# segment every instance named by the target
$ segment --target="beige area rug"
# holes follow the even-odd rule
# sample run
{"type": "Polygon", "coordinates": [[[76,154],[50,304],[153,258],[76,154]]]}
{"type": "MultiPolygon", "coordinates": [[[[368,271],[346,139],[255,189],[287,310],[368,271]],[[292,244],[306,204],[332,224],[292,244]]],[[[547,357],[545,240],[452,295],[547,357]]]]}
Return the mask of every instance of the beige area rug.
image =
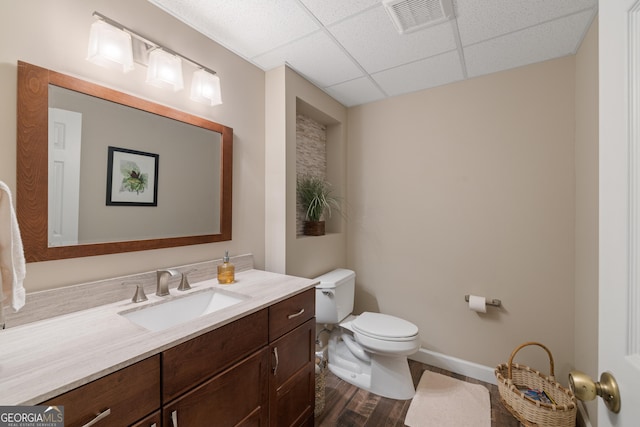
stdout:
{"type": "Polygon", "coordinates": [[[489,390],[482,385],[469,383],[429,371],[424,371],[405,419],[405,424],[410,427],[491,427],[491,408],[489,390]]]}

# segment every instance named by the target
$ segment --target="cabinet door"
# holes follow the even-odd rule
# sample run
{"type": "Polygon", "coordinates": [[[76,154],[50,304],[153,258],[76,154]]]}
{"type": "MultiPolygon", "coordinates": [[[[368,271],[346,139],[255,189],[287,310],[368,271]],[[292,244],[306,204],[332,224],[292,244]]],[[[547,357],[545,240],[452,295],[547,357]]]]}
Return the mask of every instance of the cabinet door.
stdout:
{"type": "Polygon", "coordinates": [[[268,420],[268,373],[269,367],[268,348],[266,347],[259,351],[172,402],[163,407],[163,427],[187,427],[210,426],[222,427],[229,426],[267,426],[268,420]]]}
{"type": "Polygon", "coordinates": [[[91,426],[128,426],[160,408],[160,356],[156,355],[113,373],[42,403],[40,405],[64,406],[65,427],[83,426],[92,421],[96,422],[91,426]]]}
{"type": "Polygon", "coordinates": [[[161,421],[161,411],[159,410],[142,420],[132,425],[131,427],[160,427],[162,426],[161,421]]]}
{"type": "Polygon", "coordinates": [[[315,372],[314,359],[315,317],[277,340],[270,345],[271,364],[270,381],[270,426],[296,426],[312,424],[315,399],[315,372]]]}

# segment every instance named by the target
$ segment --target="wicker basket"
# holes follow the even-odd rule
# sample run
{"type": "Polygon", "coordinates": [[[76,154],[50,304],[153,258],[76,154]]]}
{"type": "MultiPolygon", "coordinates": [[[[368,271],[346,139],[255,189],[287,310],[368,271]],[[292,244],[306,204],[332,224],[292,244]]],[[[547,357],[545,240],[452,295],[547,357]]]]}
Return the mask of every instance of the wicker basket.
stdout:
{"type": "Polygon", "coordinates": [[[314,416],[316,417],[321,414],[325,407],[325,397],[326,375],[327,363],[324,351],[316,352],[315,363],[315,399],[314,416]]]}
{"type": "Polygon", "coordinates": [[[577,402],[573,393],[556,382],[554,376],[554,363],[552,355],[548,348],[538,342],[527,342],[514,349],[507,364],[499,364],[495,371],[501,401],[509,411],[526,427],[542,426],[549,427],[574,427],[576,422],[577,402]],[[513,360],[517,352],[523,348],[532,345],[539,346],[547,352],[550,362],[550,375],[546,376],[524,365],[514,364],[513,360]],[[533,399],[518,388],[543,390],[556,404],[544,403],[533,399]]]}

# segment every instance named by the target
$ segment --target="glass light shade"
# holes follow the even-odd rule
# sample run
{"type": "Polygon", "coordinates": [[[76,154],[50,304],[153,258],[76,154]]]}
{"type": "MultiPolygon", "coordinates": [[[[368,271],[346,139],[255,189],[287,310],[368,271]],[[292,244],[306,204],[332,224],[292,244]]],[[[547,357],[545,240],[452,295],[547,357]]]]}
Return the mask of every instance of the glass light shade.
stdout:
{"type": "Polygon", "coordinates": [[[149,59],[146,82],[152,85],[163,88],[168,88],[177,91],[183,89],[182,62],[180,58],[159,48],[152,51],[149,55],[149,59]]]}
{"type": "Polygon", "coordinates": [[[219,77],[206,71],[203,69],[199,69],[193,73],[191,88],[191,94],[190,98],[195,101],[211,105],[212,106],[222,104],[220,82],[219,77]]]}
{"type": "Polygon", "coordinates": [[[112,26],[101,20],[97,20],[91,25],[88,50],[87,60],[102,66],[109,68],[115,68],[120,69],[124,72],[130,71],[134,68],[132,50],[132,43],[130,34],[124,31],[112,26]]]}

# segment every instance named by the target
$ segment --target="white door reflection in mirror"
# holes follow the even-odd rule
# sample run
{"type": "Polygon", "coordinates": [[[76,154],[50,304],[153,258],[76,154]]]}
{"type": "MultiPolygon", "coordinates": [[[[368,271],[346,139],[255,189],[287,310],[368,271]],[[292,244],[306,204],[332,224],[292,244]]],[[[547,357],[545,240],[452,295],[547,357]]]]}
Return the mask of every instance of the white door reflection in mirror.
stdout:
{"type": "Polygon", "coordinates": [[[82,113],[55,108],[49,108],[49,144],[48,187],[49,209],[48,215],[49,231],[49,246],[61,246],[78,244],[79,208],[81,143],[82,113]]]}

